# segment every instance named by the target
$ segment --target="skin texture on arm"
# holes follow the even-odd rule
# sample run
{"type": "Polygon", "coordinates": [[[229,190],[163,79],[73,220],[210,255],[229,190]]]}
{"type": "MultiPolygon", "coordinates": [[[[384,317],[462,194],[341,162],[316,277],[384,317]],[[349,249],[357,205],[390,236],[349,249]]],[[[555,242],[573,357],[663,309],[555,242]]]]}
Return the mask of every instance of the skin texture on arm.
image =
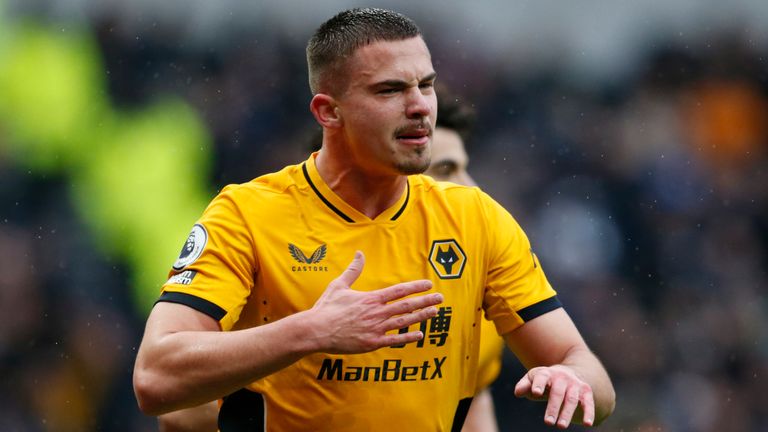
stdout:
{"type": "Polygon", "coordinates": [[[515,387],[515,396],[537,400],[547,400],[544,418],[545,423],[563,429],[569,426],[572,422],[589,426],[599,424],[613,412],[615,405],[615,393],[609,376],[597,357],[590,351],[571,319],[561,307],[528,322],[504,336],[509,347],[528,370],[515,387]]]}
{"type": "Polygon", "coordinates": [[[363,353],[387,346],[413,342],[424,337],[420,331],[386,334],[391,330],[399,329],[435,316],[438,310],[433,306],[442,302],[442,294],[434,293],[402,299],[407,296],[429,290],[432,282],[424,280],[407,282],[368,292],[354,291],[351,286],[361,274],[364,264],[363,253],[357,252],[352,262],[342,274],[331,282],[312,308],[262,326],[230,332],[220,332],[217,322],[208,316],[184,305],[164,302],[158,303],[150,314],[135,364],[133,382],[140,408],[145,414],[158,415],[215,400],[242,388],[260,378],[275,372],[314,352],[339,353],[363,353]]]}
{"type": "Polygon", "coordinates": [[[213,401],[206,404],[173,412],[163,415],[158,418],[159,432],[216,432],[218,429],[218,412],[219,410],[218,401],[213,401]]]}

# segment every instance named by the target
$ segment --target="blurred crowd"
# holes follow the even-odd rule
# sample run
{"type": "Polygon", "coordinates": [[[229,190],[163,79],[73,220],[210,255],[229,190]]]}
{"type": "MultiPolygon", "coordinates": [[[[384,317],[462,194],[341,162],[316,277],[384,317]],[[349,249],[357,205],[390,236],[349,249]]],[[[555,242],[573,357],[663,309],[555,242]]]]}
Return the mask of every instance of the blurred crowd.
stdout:
{"type": "MultiPolygon", "coordinates": [[[[615,382],[618,408],[605,430],[674,431],[768,431],[768,408],[761,395],[767,387],[768,357],[767,279],[768,221],[768,74],[763,53],[752,51],[747,41],[724,34],[703,51],[668,45],[649,52],[640,70],[626,82],[589,89],[568,86],[568,77],[557,74],[509,83],[481,96],[477,102],[489,124],[473,162],[479,183],[503,201],[527,228],[547,274],[595,351],[599,352],[615,382]]],[[[509,394],[511,380],[501,394],[509,394]]]]}
{"type": "MultiPolygon", "coordinates": [[[[768,406],[764,399],[768,370],[768,74],[765,51],[737,31],[718,34],[694,47],[661,37],[641,56],[633,73],[607,82],[575,79],[563,65],[527,69],[525,59],[500,51],[496,57],[478,55],[436,29],[424,28],[440,80],[477,110],[477,125],[469,143],[470,171],[482,188],[506,206],[526,230],[550,280],[588,342],[605,363],[617,389],[617,413],[598,430],[650,432],[768,431],[768,406]]],[[[0,431],[153,431],[154,421],[138,413],[129,377],[146,312],[132,305],[126,265],[98,252],[88,227],[73,209],[66,175],[48,176],[29,171],[2,152],[2,124],[0,120],[0,316],[6,317],[0,333],[0,431]]],[[[115,21],[101,20],[92,27],[106,68],[110,98],[116,106],[139,109],[159,94],[180,95],[202,115],[214,139],[212,190],[243,181],[306,158],[308,137],[317,129],[308,110],[309,95],[303,51],[306,37],[270,34],[256,29],[208,50],[190,49],[172,29],[148,26],[139,34],[115,21]]],[[[502,377],[493,387],[501,430],[544,431],[542,404],[514,400],[512,389],[523,369],[508,352],[502,377]]]]}
{"type": "Polygon", "coordinates": [[[35,431],[142,430],[139,424],[152,425],[149,420],[139,417],[133,400],[130,369],[140,335],[140,318],[131,304],[124,267],[97,253],[88,229],[76,216],[66,188],[67,178],[46,178],[16,167],[0,154],[0,314],[3,318],[0,334],[0,431],[35,431]]]}

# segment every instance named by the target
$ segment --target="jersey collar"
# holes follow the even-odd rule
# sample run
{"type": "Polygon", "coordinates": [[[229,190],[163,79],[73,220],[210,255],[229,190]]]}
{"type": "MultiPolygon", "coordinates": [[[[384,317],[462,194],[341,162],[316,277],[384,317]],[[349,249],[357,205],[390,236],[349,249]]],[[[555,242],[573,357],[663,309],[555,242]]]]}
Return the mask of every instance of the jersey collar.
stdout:
{"type": "Polygon", "coordinates": [[[306,162],[302,164],[301,168],[305,179],[314,193],[323,203],[327,207],[343,220],[349,223],[377,222],[386,222],[397,221],[402,215],[406,209],[410,200],[410,179],[406,184],[406,189],[397,202],[373,219],[363,214],[348,204],[343,200],[324,182],[316,168],[315,161],[317,153],[313,153],[306,162]]]}

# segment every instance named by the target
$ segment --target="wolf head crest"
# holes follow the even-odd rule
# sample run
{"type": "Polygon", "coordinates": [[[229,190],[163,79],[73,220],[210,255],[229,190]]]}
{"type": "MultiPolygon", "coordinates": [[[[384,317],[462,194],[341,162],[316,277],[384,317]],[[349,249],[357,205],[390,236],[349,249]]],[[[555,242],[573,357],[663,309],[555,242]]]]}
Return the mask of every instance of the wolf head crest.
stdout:
{"type": "Polygon", "coordinates": [[[456,240],[451,239],[445,240],[437,240],[433,242],[429,256],[430,263],[434,270],[441,279],[457,279],[461,277],[466,263],[466,256],[456,240]]]}

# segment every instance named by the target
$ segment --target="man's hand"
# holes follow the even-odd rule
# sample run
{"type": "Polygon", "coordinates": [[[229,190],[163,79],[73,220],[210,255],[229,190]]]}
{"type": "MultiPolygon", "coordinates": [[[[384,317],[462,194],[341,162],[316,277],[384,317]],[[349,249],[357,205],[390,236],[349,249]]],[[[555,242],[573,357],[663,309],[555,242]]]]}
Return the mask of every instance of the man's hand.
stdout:
{"type": "Polygon", "coordinates": [[[545,423],[551,426],[556,425],[560,430],[568,427],[578,409],[583,410],[582,424],[586,426],[592,426],[595,415],[595,406],[592,389],[586,382],[577,376],[572,368],[561,365],[556,365],[548,367],[536,367],[529,370],[516,385],[514,394],[518,397],[525,397],[532,400],[548,400],[544,419],[545,423]]]}
{"type": "Polygon", "coordinates": [[[515,396],[536,400],[548,400],[544,420],[546,424],[565,429],[571,422],[591,426],[598,425],[612,413],[615,407],[615,392],[609,376],[599,360],[589,349],[570,318],[563,308],[558,308],[534,318],[516,329],[504,335],[508,345],[528,371],[515,387],[515,396]]]}
{"type": "Polygon", "coordinates": [[[413,294],[428,291],[432,286],[431,281],[421,280],[406,282],[370,292],[355,291],[350,287],[362,273],[365,261],[363,254],[359,250],[351,263],[343,273],[329,284],[325,291],[309,312],[319,324],[314,326],[314,337],[317,344],[316,351],[330,353],[360,353],[372,351],[384,347],[408,343],[420,340],[425,336],[419,330],[405,333],[386,334],[389,331],[404,328],[437,315],[437,309],[433,306],[443,302],[442,294],[436,293],[404,298],[413,294]]]}

